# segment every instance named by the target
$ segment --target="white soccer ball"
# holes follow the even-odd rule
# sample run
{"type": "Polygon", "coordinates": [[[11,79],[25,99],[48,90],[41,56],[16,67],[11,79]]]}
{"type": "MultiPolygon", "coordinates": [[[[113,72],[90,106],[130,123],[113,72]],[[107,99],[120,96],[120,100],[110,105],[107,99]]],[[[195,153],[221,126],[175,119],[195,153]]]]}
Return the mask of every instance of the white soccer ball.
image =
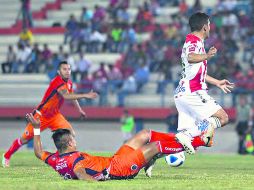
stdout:
{"type": "Polygon", "coordinates": [[[173,154],[170,154],[165,157],[165,159],[166,163],[172,167],[177,167],[181,166],[184,162],[185,160],[185,156],[184,151],[181,152],[173,154]]]}

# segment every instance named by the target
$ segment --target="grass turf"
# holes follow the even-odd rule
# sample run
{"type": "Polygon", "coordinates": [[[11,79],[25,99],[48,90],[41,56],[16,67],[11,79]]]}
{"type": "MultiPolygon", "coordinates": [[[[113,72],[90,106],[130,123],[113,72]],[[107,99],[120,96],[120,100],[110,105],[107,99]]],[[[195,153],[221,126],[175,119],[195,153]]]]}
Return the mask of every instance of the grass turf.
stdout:
{"type": "MultiPolygon", "coordinates": [[[[37,190],[66,189],[85,190],[90,189],[94,190],[105,189],[135,190],[142,189],[149,189],[153,190],[164,189],[193,189],[197,190],[212,189],[218,190],[223,189],[230,189],[234,190],[239,189],[254,189],[253,181],[254,179],[254,156],[225,155],[201,154],[197,154],[193,156],[187,156],[184,165],[178,168],[172,168],[167,165],[163,158],[157,162],[153,171],[153,177],[150,179],[146,177],[143,169],[135,179],[131,180],[112,181],[100,182],[89,182],[74,180],[70,180],[66,181],[59,177],[57,173],[36,158],[32,152],[18,152],[13,156],[10,168],[4,168],[0,167],[0,190],[37,190]]],[[[105,153],[100,155],[110,155],[105,153]]]]}

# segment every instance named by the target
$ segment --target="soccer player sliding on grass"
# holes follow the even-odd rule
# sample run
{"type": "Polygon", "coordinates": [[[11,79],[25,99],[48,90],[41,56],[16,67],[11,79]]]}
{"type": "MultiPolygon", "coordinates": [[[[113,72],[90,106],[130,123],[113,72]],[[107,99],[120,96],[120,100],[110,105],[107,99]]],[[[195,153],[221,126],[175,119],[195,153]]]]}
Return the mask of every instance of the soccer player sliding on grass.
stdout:
{"type": "MultiPolygon", "coordinates": [[[[65,179],[77,179],[95,181],[129,179],[134,178],[145,165],[157,154],[171,154],[184,151],[183,146],[175,140],[175,134],[170,134],[162,133],[150,130],[142,130],[124,144],[113,156],[109,157],[95,156],[82,152],[77,151],[74,136],[68,129],[57,129],[52,136],[57,150],[56,154],[45,151],[43,151],[40,136],[40,122],[39,118],[35,118],[31,113],[26,116],[28,120],[34,128],[34,151],[36,156],[50,166],[56,171],[65,179]]],[[[205,135],[193,138],[192,146],[196,147],[203,146],[209,146],[210,143],[213,136],[213,131],[208,131],[205,135]]]]}
{"type": "MultiPolygon", "coordinates": [[[[74,133],[72,126],[70,124],[59,111],[65,99],[66,100],[72,100],[74,104],[81,116],[86,116],[86,114],[81,108],[77,100],[84,98],[93,99],[97,97],[97,93],[93,92],[92,91],[88,93],[78,94],[73,93],[72,84],[70,78],[71,74],[71,70],[70,65],[65,61],[59,62],[58,70],[58,74],[51,82],[40,104],[33,113],[34,116],[40,116],[41,126],[40,130],[42,131],[48,128],[52,131],[59,129],[68,129],[74,133]]],[[[26,127],[25,131],[21,137],[14,140],[12,144],[8,150],[3,154],[2,161],[2,167],[9,167],[10,158],[19,148],[33,138],[33,127],[29,122],[26,127]]]]}

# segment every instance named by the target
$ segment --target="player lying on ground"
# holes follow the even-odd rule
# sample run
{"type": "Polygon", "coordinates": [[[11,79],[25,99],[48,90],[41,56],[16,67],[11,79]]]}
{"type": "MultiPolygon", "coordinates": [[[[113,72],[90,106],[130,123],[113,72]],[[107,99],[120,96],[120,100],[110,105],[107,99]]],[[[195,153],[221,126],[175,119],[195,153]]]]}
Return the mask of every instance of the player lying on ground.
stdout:
{"type": "MultiPolygon", "coordinates": [[[[111,157],[94,156],[86,153],[77,151],[76,146],[76,142],[72,133],[67,129],[60,129],[54,132],[52,136],[57,150],[56,154],[43,151],[40,136],[40,120],[36,118],[31,114],[27,114],[27,119],[34,127],[34,151],[36,156],[54,169],[65,179],[77,179],[93,181],[97,181],[113,179],[133,179],[145,165],[156,155],[160,153],[163,154],[170,154],[184,151],[183,146],[175,140],[175,135],[157,132],[150,130],[143,130],[129,140],[111,157]]],[[[195,147],[204,146],[210,146],[213,133],[213,131],[209,131],[204,136],[195,137],[191,145],[195,147]]]]}
{"type": "MultiPolygon", "coordinates": [[[[36,116],[40,116],[41,124],[41,131],[42,131],[48,128],[52,131],[59,129],[68,129],[74,132],[70,124],[59,111],[65,99],[66,100],[72,100],[74,104],[81,116],[86,116],[86,114],[81,108],[77,100],[84,98],[93,99],[97,97],[97,93],[93,92],[92,91],[88,93],[78,94],[73,93],[72,84],[70,78],[71,74],[71,70],[70,65],[65,61],[59,62],[58,71],[58,75],[51,81],[49,86],[41,102],[33,113],[36,116]]],[[[10,158],[19,148],[33,138],[33,129],[32,124],[28,123],[22,136],[13,141],[13,142],[9,149],[3,154],[2,161],[2,167],[9,167],[10,158]]]]}

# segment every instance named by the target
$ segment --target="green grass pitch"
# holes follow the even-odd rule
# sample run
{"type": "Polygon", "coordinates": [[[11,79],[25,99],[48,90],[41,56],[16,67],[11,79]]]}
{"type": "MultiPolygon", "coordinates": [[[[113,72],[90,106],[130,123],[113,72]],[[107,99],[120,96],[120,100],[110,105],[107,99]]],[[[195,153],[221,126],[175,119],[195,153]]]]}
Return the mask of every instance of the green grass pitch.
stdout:
{"type": "MultiPolygon", "coordinates": [[[[32,152],[24,152],[17,152],[13,157],[10,168],[0,168],[0,190],[53,190],[57,189],[76,190],[86,190],[90,189],[94,190],[107,189],[132,190],[147,189],[156,190],[160,189],[164,190],[178,189],[185,190],[190,189],[199,190],[215,189],[213,190],[228,189],[236,190],[240,189],[249,190],[254,190],[254,156],[249,156],[227,155],[202,154],[198,153],[192,156],[187,156],[184,165],[178,168],[171,168],[165,163],[164,158],[158,161],[153,171],[153,177],[150,179],[146,177],[143,170],[139,174],[135,179],[131,180],[96,182],[89,182],[74,180],[70,180],[66,181],[59,177],[57,173],[36,158],[32,152]]],[[[105,153],[97,155],[110,155],[105,153]]]]}

